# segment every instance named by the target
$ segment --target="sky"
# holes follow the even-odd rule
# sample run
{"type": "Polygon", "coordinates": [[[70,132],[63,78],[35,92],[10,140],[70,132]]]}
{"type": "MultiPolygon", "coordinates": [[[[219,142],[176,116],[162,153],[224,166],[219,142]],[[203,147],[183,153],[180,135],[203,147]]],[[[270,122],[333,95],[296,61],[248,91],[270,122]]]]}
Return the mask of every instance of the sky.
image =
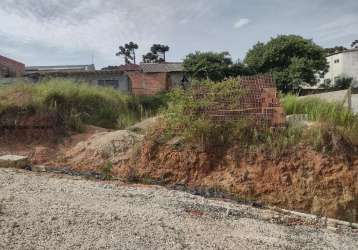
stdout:
{"type": "Polygon", "coordinates": [[[97,68],[109,65],[121,65],[124,59],[115,56],[119,46],[130,41],[138,43],[138,57],[149,51],[152,44],[158,43],[171,46],[166,61],[182,61],[188,53],[199,51],[229,51],[235,61],[238,59],[242,60],[249,49],[258,41],[264,42],[280,34],[296,34],[312,40],[323,47],[330,47],[338,45],[349,47],[352,41],[358,39],[358,0],[200,0],[0,0],[0,54],[20,61],[28,65],[90,64],[93,60],[97,68]]]}

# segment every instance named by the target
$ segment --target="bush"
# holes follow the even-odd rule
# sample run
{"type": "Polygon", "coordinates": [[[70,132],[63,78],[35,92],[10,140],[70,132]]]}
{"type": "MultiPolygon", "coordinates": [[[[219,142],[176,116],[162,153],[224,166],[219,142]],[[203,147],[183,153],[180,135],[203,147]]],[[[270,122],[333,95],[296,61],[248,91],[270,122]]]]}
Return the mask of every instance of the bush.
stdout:
{"type": "Polygon", "coordinates": [[[230,99],[238,100],[243,93],[243,91],[237,83],[239,79],[229,79],[218,83],[207,81],[203,83],[207,93],[205,98],[196,98],[200,93],[200,86],[194,85],[193,89],[184,90],[179,88],[173,91],[169,95],[169,104],[165,116],[167,129],[167,133],[183,135],[186,139],[194,141],[199,141],[208,146],[219,145],[224,145],[230,143],[231,139],[236,137],[238,134],[246,125],[246,121],[234,122],[228,121],[218,122],[214,122],[211,118],[206,115],[205,111],[209,109],[211,105],[223,100],[230,102],[230,99]]]}

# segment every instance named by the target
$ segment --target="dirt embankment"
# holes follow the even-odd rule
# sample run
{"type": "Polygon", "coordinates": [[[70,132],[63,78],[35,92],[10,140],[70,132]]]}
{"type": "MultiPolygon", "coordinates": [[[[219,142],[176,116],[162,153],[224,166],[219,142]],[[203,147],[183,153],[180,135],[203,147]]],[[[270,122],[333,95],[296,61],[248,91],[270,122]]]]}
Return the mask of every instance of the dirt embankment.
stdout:
{"type": "Polygon", "coordinates": [[[349,160],[342,155],[328,156],[303,146],[278,159],[273,160],[261,155],[243,155],[239,148],[232,147],[224,152],[213,151],[209,153],[183,143],[173,140],[169,143],[159,143],[152,141],[143,140],[144,136],[128,131],[111,131],[90,126],[85,134],[76,134],[56,142],[50,142],[42,136],[42,142],[29,144],[18,137],[11,140],[0,140],[0,154],[12,154],[29,155],[33,164],[43,164],[55,167],[69,167],[77,171],[93,171],[100,172],[102,167],[109,161],[113,163],[112,175],[133,179],[153,179],[169,185],[177,184],[184,185],[190,188],[211,188],[233,193],[244,199],[260,201],[266,204],[276,205],[284,208],[351,221],[358,222],[358,156],[351,154],[349,160]]]}
{"type": "Polygon", "coordinates": [[[145,143],[134,165],[118,168],[117,174],[122,175],[134,173],[142,178],[149,178],[156,179],[168,184],[183,184],[191,188],[202,187],[221,189],[235,194],[244,199],[261,201],[266,204],[276,205],[288,209],[352,221],[358,221],[358,157],[354,157],[349,162],[344,157],[323,155],[308,148],[302,147],[279,159],[271,160],[260,155],[255,155],[250,157],[241,155],[239,148],[232,148],[224,153],[214,152],[210,153],[202,152],[193,148],[179,148],[174,145],[163,145],[155,143],[145,143]]]}

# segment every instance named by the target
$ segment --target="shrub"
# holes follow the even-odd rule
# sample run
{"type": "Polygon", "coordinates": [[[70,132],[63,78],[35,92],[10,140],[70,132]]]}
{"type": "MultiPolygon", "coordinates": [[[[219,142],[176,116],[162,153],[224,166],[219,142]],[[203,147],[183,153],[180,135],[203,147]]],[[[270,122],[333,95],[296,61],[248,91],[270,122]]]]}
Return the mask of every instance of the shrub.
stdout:
{"type": "Polygon", "coordinates": [[[209,109],[211,105],[223,100],[230,102],[238,100],[239,98],[244,92],[237,83],[239,79],[228,79],[218,83],[207,81],[203,83],[205,90],[205,98],[197,98],[197,95],[200,95],[200,85],[194,85],[193,89],[184,90],[179,88],[173,91],[169,95],[169,102],[167,111],[165,112],[166,128],[167,128],[166,132],[172,134],[179,133],[189,140],[202,142],[205,146],[224,145],[230,143],[233,138],[237,137],[240,132],[246,125],[246,121],[234,122],[228,121],[216,122],[206,115],[205,110],[209,109]]]}

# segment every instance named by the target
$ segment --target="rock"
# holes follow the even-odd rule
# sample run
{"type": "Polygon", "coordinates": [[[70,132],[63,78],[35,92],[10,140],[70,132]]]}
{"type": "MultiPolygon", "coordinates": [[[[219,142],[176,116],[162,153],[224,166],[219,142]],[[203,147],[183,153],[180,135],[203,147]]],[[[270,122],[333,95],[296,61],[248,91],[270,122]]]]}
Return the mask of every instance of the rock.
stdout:
{"type": "Polygon", "coordinates": [[[28,164],[28,158],[29,157],[25,156],[9,155],[5,155],[0,157],[0,168],[15,168],[24,169],[28,164]]]}
{"type": "Polygon", "coordinates": [[[40,165],[35,165],[31,167],[31,170],[34,172],[46,172],[47,170],[46,171],[46,166],[40,165]]]}

